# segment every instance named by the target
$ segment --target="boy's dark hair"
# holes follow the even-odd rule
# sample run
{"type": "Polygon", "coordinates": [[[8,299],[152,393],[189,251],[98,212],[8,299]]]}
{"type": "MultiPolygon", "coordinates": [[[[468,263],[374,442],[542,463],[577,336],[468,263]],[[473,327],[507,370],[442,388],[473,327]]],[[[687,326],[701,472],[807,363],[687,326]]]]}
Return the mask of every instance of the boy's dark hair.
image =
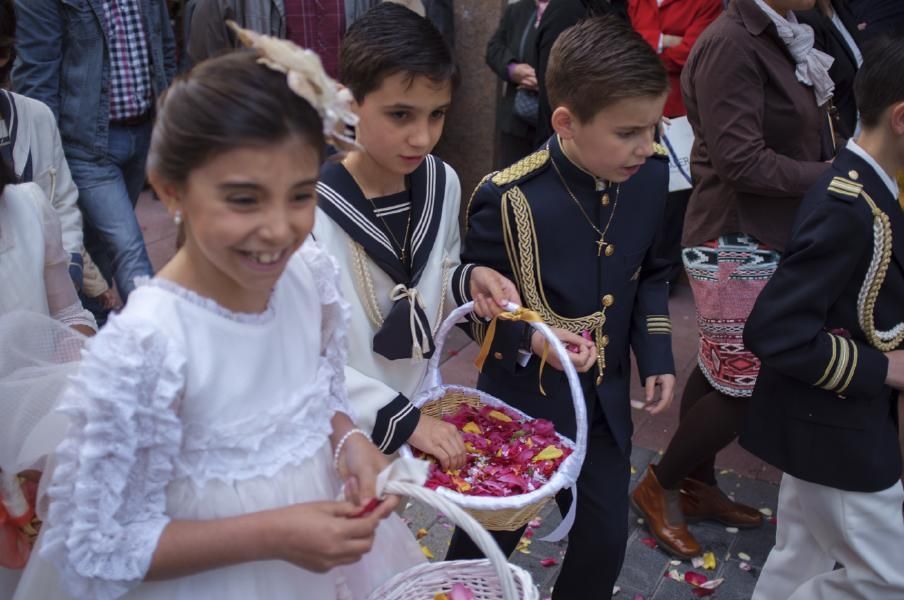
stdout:
{"type": "Polygon", "coordinates": [[[663,95],[668,89],[667,73],[658,56],[646,41],[625,22],[612,15],[587,18],[560,34],[551,51],[545,78],[545,85],[551,108],[567,107],[582,124],[592,120],[599,111],[622,99],[663,95]]]}
{"type": "Polygon", "coordinates": [[[239,50],[200,63],[188,73],[177,78],[160,99],[148,157],[148,170],[157,172],[169,182],[184,184],[192,171],[218,155],[241,146],[277,144],[293,135],[301,137],[323,158],[325,147],[322,121],[317,111],[304,99],[292,92],[287,83],[286,76],[258,63],[258,52],[251,50],[239,50]]]}
{"type": "Polygon", "coordinates": [[[0,58],[8,58],[7,64],[0,69],[0,87],[8,83],[10,74],[16,57],[15,48],[16,20],[15,10],[13,0],[0,0],[0,58]]]}
{"type": "Polygon", "coordinates": [[[349,27],[342,41],[340,57],[340,81],[350,89],[357,102],[361,103],[366,95],[378,89],[386,78],[404,72],[410,81],[419,75],[436,82],[451,81],[453,88],[458,85],[459,72],[449,47],[439,31],[430,21],[407,8],[392,2],[383,2],[369,10],[349,27]]]}
{"type": "Polygon", "coordinates": [[[863,126],[869,128],[877,127],[885,110],[895,103],[904,102],[904,47],[904,30],[897,35],[884,35],[876,38],[866,45],[863,51],[863,63],[855,78],[854,85],[854,93],[863,126]]]}

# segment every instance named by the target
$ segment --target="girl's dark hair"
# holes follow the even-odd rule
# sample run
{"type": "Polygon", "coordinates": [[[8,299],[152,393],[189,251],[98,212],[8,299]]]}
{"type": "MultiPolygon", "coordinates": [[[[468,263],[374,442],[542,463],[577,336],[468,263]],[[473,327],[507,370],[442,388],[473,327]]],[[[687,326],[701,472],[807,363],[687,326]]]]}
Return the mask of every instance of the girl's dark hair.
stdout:
{"type": "Polygon", "coordinates": [[[180,76],[160,98],[148,158],[148,168],[170,182],[181,184],[186,182],[191,172],[217,155],[241,146],[277,144],[293,135],[299,136],[313,147],[323,160],[325,144],[321,118],[310,104],[289,89],[285,75],[258,63],[258,53],[252,50],[240,50],[202,62],[185,75],[180,76]]]}
{"type": "Polygon", "coordinates": [[[459,79],[459,72],[451,51],[442,35],[432,22],[400,4],[392,2],[384,2],[373,7],[351,25],[343,38],[340,56],[340,80],[349,88],[357,102],[362,102],[367,95],[380,88],[385,79],[399,73],[404,73],[410,81],[417,76],[423,76],[435,82],[451,81],[453,88],[457,86],[459,79]]]}
{"type": "Polygon", "coordinates": [[[15,172],[13,165],[9,163],[4,156],[0,153],[0,194],[1,196],[6,186],[19,183],[19,179],[15,172]]]}
{"type": "Polygon", "coordinates": [[[4,85],[8,82],[11,71],[16,58],[15,48],[16,18],[15,10],[13,0],[0,0],[0,58],[8,57],[7,64],[0,69],[0,85],[4,85]]]}

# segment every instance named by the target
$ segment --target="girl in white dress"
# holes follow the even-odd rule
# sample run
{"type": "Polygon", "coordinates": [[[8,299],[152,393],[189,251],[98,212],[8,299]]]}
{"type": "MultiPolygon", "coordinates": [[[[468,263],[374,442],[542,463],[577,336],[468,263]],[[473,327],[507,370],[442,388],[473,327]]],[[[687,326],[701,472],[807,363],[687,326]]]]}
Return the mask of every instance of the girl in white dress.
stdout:
{"type": "Polygon", "coordinates": [[[389,463],[364,434],[355,428],[348,409],[343,374],[348,307],[337,292],[335,262],[307,239],[314,222],[317,174],[324,150],[324,132],[334,132],[334,117],[343,111],[315,56],[281,44],[280,64],[260,65],[257,52],[238,52],[203,63],[171,87],[160,103],[149,156],[149,174],[154,188],[185,233],[185,244],[157,276],[140,285],[125,308],[90,342],[79,372],[60,403],[72,426],[57,452],[48,490],[49,511],[35,556],[26,569],[15,598],[51,600],[68,597],[96,600],[119,598],[254,600],[362,598],[387,577],[424,559],[415,541],[393,510],[399,499],[385,498],[371,514],[357,515],[375,493],[375,475],[389,463]],[[336,501],[344,486],[349,501],[336,501]]]}

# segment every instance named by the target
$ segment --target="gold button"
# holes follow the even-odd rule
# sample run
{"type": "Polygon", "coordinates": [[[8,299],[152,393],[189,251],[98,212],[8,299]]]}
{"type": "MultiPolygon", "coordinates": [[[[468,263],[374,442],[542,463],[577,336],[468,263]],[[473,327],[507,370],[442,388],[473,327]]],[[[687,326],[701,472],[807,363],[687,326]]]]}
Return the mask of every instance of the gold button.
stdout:
{"type": "Polygon", "coordinates": [[[608,294],[604,296],[603,296],[601,302],[602,300],[602,305],[605,307],[609,307],[613,305],[615,300],[613,295],[609,294],[608,294]]]}
{"type": "Polygon", "coordinates": [[[601,199],[601,202],[603,206],[608,206],[610,203],[610,198],[608,194],[604,194],[601,199]]]}
{"type": "Polygon", "coordinates": [[[604,348],[608,346],[609,342],[609,336],[607,335],[603,335],[600,339],[600,346],[604,348]]]}
{"type": "Polygon", "coordinates": [[[615,252],[615,248],[614,244],[608,244],[605,250],[605,254],[607,257],[611,257],[615,252]]]}
{"type": "Polygon", "coordinates": [[[848,173],[848,177],[853,180],[857,180],[859,177],[859,173],[855,170],[850,170],[848,173]]]}
{"type": "Polygon", "coordinates": [[[494,354],[494,358],[497,360],[502,360],[504,356],[501,352],[495,352],[494,354]]]}

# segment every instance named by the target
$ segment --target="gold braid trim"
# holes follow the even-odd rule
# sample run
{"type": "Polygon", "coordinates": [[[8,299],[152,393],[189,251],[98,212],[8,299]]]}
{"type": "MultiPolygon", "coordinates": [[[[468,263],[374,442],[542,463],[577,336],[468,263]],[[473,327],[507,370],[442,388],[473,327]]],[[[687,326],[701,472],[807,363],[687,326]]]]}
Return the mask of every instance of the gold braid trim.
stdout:
{"type": "MultiPolygon", "coordinates": [[[[368,258],[362,246],[352,240],[348,240],[352,251],[353,271],[359,298],[369,319],[376,328],[382,327],[385,319],[379,307],[374,283],[367,264],[368,258]]],[[[434,322],[432,333],[435,336],[442,322],[444,315],[446,297],[451,276],[451,269],[445,264],[449,255],[443,254],[443,275],[441,291],[436,318],[434,322]]]]}
{"type": "Polygon", "coordinates": [[[374,285],[366,264],[367,256],[362,246],[350,239],[349,241],[352,253],[355,281],[359,291],[358,295],[362,303],[366,313],[372,324],[378,328],[382,326],[384,321],[384,317],[379,307],[374,285]]]}
{"type": "Polygon", "coordinates": [[[873,200],[865,191],[861,191],[861,195],[869,205],[873,215],[874,248],[869,267],[858,297],[858,315],[859,323],[869,342],[873,347],[883,352],[887,352],[897,349],[904,341],[904,323],[900,323],[888,331],[878,331],[875,324],[875,307],[882,284],[883,286],[892,255],[892,230],[889,216],[879,209],[873,200]]]}
{"type": "Polygon", "coordinates": [[[491,179],[494,184],[498,186],[503,186],[517,181],[540,168],[548,162],[550,156],[548,150],[544,148],[529,155],[503,170],[492,175],[491,179]]]}
{"type": "Polygon", "coordinates": [[[605,308],[588,316],[576,318],[569,318],[556,313],[551,307],[545,295],[540,266],[540,256],[535,225],[527,199],[519,188],[515,186],[503,194],[501,206],[503,234],[506,250],[526,307],[537,312],[547,324],[580,335],[586,330],[593,333],[598,353],[598,370],[597,386],[601,383],[605,367],[605,348],[608,344],[608,338],[603,335],[603,328],[606,321],[605,308]],[[514,229],[511,224],[513,219],[514,229]]]}
{"type": "Polygon", "coordinates": [[[477,193],[480,189],[490,178],[494,176],[498,172],[491,172],[482,178],[481,180],[472,192],[468,201],[464,215],[463,232],[468,233],[469,225],[472,204],[477,193]]]}

